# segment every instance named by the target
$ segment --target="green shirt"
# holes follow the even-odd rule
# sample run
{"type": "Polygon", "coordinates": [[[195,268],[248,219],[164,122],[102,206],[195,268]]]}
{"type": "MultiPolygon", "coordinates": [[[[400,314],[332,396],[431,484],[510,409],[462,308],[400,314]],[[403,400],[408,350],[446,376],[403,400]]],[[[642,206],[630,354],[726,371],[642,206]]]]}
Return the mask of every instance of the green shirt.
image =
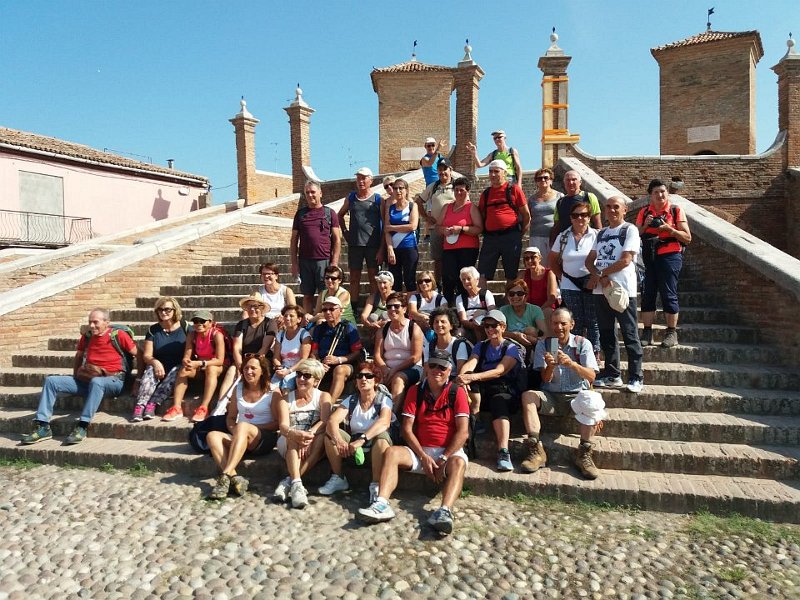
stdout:
{"type": "Polygon", "coordinates": [[[499,308],[506,318],[507,322],[507,330],[511,332],[521,332],[528,327],[537,327],[536,320],[544,320],[544,314],[540,307],[527,303],[522,317],[518,316],[510,304],[505,305],[499,308]]]}

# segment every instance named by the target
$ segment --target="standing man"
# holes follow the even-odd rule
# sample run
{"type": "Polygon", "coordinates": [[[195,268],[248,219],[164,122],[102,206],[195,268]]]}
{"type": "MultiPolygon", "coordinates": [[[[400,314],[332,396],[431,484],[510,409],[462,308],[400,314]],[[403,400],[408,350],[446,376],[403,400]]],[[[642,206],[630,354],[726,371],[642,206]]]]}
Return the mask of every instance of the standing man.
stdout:
{"type": "Polygon", "coordinates": [[[313,314],[315,305],[314,297],[317,292],[325,289],[323,280],[325,268],[330,265],[338,265],[341,247],[341,230],[337,213],[327,206],[322,206],[322,194],[320,184],[309,180],[304,187],[306,206],[298,210],[293,221],[290,245],[291,267],[292,276],[296,278],[300,274],[300,290],[303,295],[303,307],[306,314],[313,314]]]}
{"type": "Polygon", "coordinates": [[[480,288],[486,287],[486,282],[494,278],[498,260],[502,258],[504,272],[507,283],[517,278],[522,247],[522,233],[527,231],[530,223],[530,213],[527,200],[520,186],[506,181],[506,163],[501,160],[494,160],[489,165],[489,175],[491,186],[482,192],[478,205],[484,227],[483,233],[484,237],[478,260],[478,270],[480,274],[480,288]]]}
{"type": "Polygon", "coordinates": [[[383,243],[381,194],[370,192],[373,180],[373,173],[368,167],[361,167],[356,173],[356,190],[348,195],[338,213],[341,227],[348,244],[348,263],[350,271],[350,288],[351,302],[355,307],[360,297],[360,284],[363,263],[366,261],[372,295],[378,291],[374,280],[378,264],[383,263],[383,243]],[[349,225],[345,225],[344,218],[349,213],[349,225]]]}
{"type": "MultiPolygon", "coordinates": [[[[550,324],[554,337],[540,339],[536,344],[532,368],[540,371],[542,380],[541,390],[524,391],[521,397],[523,420],[526,432],[525,446],[526,457],[521,464],[522,472],[532,473],[545,466],[547,457],[540,438],[541,426],[539,414],[564,416],[570,413],[570,403],[583,389],[588,391],[599,370],[591,343],[585,338],[576,336],[571,333],[574,324],[573,315],[567,308],[562,306],[551,313],[550,324]]],[[[596,429],[596,423],[590,425],[580,422],[580,444],[575,456],[575,463],[586,479],[596,479],[599,474],[592,457],[592,442],[596,429]]]]}
{"type": "Polygon", "coordinates": [[[347,380],[353,373],[353,365],[361,354],[362,346],[358,331],[354,325],[348,321],[342,319],[342,303],[336,296],[328,296],[322,304],[322,312],[325,320],[314,328],[312,332],[312,357],[318,359],[323,365],[325,373],[319,384],[319,388],[330,393],[332,400],[335,404],[341,395],[347,380]]]}
{"type": "Polygon", "coordinates": [[[640,248],[640,236],[636,227],[624,221],[627,205],[622,197],[610,197],[605,204],[605,212],[608,226],[598,233],[594,246],[586,258],[585,265],[591,275],[587,288],[593,288],[600,340],[605,362],[601,377],[594,382],[595,388],[622,387],[620,364],[620,352],[614,324],[619,323],[628,358],[628,392],[639,393],[643,388],[642,348],[638,334],[637,313],[637,282],[635,258],[640,248]],[[620,312],[612,308],[603,290],[611,287],[612,283],[622,288],[628,294],[628,306],[620,312]]]}
{"type": "Polygon", "coordinates": [[[425,141],[425,148],[426,154],[420,159],[419,163],[422,169],[426,186],[430,185],[439,179],[437,170],[439,161],[444,158],[439,151],[445,147],[445,140],[437,141],[432,137],[428,137],[425,141]]]}
{"type": "Polygon", "coordinates": [[[600,206],[596,196],[592,193],[581,190],[582,178],[577,171],[572,170],[565,173],[563,180],[565,195],[557,200],[554,212],[554,224],[550,231],[549,246],[552,247],[558,234],[570,227],[570,217],[573,206],[577,202],[588,202],[590,211],[590,226],[599,230],[602,226],[600,214],[600,206]]]}
{"type": "Polygon", "coordinates": [[[367,523],[376,523],[393,519],[395,514],[388,501],[397,485],[399,470],[422,473],[437,484],[443,484],[441,506],[429,517],[428,522],[435,530],[444,535],[451,533],[453,528],[452,507],[460,495],[468,460],[463,448],[468,438],[469,406],[465,388],[448,381],[452,368],[449,352],[442,350],[434,350],[428,360],[425,380],[409,389],[403,407],[402,434],[408,446],[391,446],[384,456],[378,490],[378,497],[370,506],[359,510],[359,517],[367,523]]]}
{"type": "Polygon", "coordinates": [[[128,353],[134,361],[138,353],[137,345],[125,331],[110,327],[108,309],[96,308],[89,313],[88,320],[89,333],[81,336],[73,362],[73,374],[68,376],[48,376],[45,380],[35,418],[33,432],[22,437],[22,445],[28,445],[52,438],[50,423],[58,394],[81,395],[85,400],[79,421],[64,443],[70,445],[79,443],[87,437],[87,430],[104,397],[120,395],[127,371],[124,353],[128,353]]]}
{"type": "Polygon", "coordinates": [[[437,231],[436,225],[446,205],[455,201],[452,173],[452,166],[450,160],[442,157],[437,166],[437,179],[425,188],[421,193],[416,195],[415,200],[430,232],[430,247],[431,257],[434,262],[434,273],[437,284],[441,289],[442,277],[441,266],[443,251],[443,244],[444,236],[437,231]]]}
{"type": "Polygon", "coordinates": [[[466,142],[467,149],[472,152],[478,168],[485,166],[491,162],[497,160],[502,160],[506,165],[506,170],[509,182],[522,186],[522,169],[518,153],[516,149],[507,146],[506,141],[506,136],[504,130],[499,130],[492,132],[493,141],[496,145],[496,149],[490,153],[481,161],[478,155],[476,146],[471,142],[466,142]]]}

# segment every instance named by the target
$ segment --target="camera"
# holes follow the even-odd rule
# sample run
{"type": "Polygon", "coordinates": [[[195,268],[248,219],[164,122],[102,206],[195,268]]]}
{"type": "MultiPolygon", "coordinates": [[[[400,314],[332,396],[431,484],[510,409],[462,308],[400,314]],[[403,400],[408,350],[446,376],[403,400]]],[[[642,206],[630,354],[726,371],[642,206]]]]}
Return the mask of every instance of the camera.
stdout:
{"type": "Polygon", "coordinates": [[[650,226],[653,227],[657,228],[662,226],[665,222],[663,218],[664,217],[657,216],[653,217],[650,223],[650,226]]]}

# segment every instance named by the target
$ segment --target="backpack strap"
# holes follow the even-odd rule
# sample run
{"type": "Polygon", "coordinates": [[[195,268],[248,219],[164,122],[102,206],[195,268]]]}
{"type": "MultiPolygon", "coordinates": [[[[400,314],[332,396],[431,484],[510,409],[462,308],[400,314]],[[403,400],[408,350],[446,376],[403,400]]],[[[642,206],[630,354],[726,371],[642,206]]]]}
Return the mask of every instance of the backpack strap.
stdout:
{"type": "Polygon", "coordinates": [[[568,230],[564,230],[560,235],[559,242],[559,260],[563,263],[563,253],[565,249],[568,242],[568,230]]]}
{"type": "Polygon", "coordinates": [[[445,299],[442,293],[437,292],[437,296],[435,301],[435,305],[437,308],[441,306],[445,299]]]}
{"type": "Polygon", "coordinates": [[[487,305],[486,300],[486,289],[480,289],[479,292],[479,298],[480,304],[482,309],[486,309],[487,305]]]}
{"type": "Polygon", "coordinates": [[[420,293],[415,293],[411,295],[412,298],[416,298],[416,301],[418,309],[419,309],[419,307],[422,303],[422,298],[420,293]]]}

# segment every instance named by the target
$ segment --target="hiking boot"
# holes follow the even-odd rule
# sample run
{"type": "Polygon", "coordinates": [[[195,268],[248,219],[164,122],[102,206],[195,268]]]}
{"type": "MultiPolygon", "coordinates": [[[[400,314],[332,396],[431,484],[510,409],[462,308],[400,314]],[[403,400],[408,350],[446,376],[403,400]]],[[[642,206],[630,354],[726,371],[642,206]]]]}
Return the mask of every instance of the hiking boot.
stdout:
{"type": "Polygon", "coordinates": [[[599,474],[599,471],[595,465],[592,456],[592,444],[589,442],[581,442],[576,452],[574,461],[583,476],[587,479],[593,480],[598,478],[599,474]]]}
{"type": "Polygon", "coordinates": [[[607,376],[595,380],[593,385],[597,388],[620,388],[624,385],[622,380],[620,376],[615,377],[607,376]]]}
{"type": "Polygon", "coordinates": [[[67,445],[74,445],[79,443],[83,441],[87,436],[87,429],[81,425],[77,425],[73,430],[69,436],[65,439],[64,443],[67,445]]]}
{"type": "Polygon", "coordinates": [[[501,449],[497,455],[497,470],[503,472],[508,472],[513,471],[513,465],[511,461],[510,452],[506,449],[501,449]]]}
{"type": "Polygon", "coordinates": [[[644,327],[642,335],[640,341],[642,346],[649,346],[653,345],[653,331],[652,327],[644,327]]]}
{"type": "Polygon", "coordinates": [[[664,338],[661,345],[664,348],[670,348],[678,345],[678,341],[677,330],[674,328],[667,328],[664,338]]]}
{"type": "Polygon", "coordinates": [[[234,494],[238,496],[242,496],[247,490],[249,486],[249,480],[244,477],[240,475],[236,475],[231,477],[230,484],[230,491],[234,494]]]}
{"type": "Polygon", "coordinates": [[[145,405],[143,416],[143,420],[150,420],[155,418],[155,413],[158,405],[154,402],[150,401],[145,405]]]}
{"type": "Polygon", "coordinates": [[[369,500],[370,504],[376,502],[379,495],[379,484],[376,482],[371,482],[369,485],[369,500]]]}
{"type": "Polygon", "coordinates": [[[450,534],[453,529],[454,519],[451,511],[445,507],[440,507],[429,517],[427,521],[429,525],[441,534],[446,535],[450,534]]]}
{"type": "Polygon", "coordinates": [[[52,439],[53,435],[49,423],[43,423],[36,421],[34,421],[33,429],[31,433],[23,435],[21,441],[22,445],[30,445],[48,439],[52,439]]]}
{"type": "Polygon", "coordinates": [[[389,505],[388,502],[376,501],[366,508],[362,508],[357,511],[360,519],[367,523],[377,523],[390,520],[396,516],[393,510],[389,505]]]}
{"type": "Polygon", "coordinates": [[[231,477],[227,474],[223,473],[218,478],[208,497],[209,500],[222,500],[227,497],[231,486],[231,477]]]}
{"type": "Polygon", "coordinates": [[[524,442],[525,449],[527,454],[525,460],[522,461],[521,468],[524,473],[533,473],[546,464],[547,457],[542,443],[538,439],[532,438],[527,438],[524,442]]]}
{"type": "Polygon", "coordinates": [[[287,500],[292,481],[290,477],[287,477],[280,481],[278,485],[274,491],[272,497],[274,501],[282,503],[287,500]]]}
{"type": "Polygon", "coordinates": [[[168,422],[173,421],[183,416],[182,408],[175,406],[171,406],[167,411],[161,419],[168,422]]]}
{"type": "Polygon", "coordinates": [[[291,483],[290,493],[291,503],[293,508],[302,509],[309,505],[307,491],[301,481],[295,481],[291,483]]]}
{"type": "Polygon", "coordinates": [[[143,421],[143,416],[145,407],[142,405],[136,405],[134,408],[133,413],[131,418],[131,422],[139,422],[143,421]]]}
{"type": "Polygon", "coordinates": [[[319,494],[327,496],[349,489],[349,484],[346,478],[335,474],[332,474],[328,481],[324,485],[319,488],[319,494]]]}

